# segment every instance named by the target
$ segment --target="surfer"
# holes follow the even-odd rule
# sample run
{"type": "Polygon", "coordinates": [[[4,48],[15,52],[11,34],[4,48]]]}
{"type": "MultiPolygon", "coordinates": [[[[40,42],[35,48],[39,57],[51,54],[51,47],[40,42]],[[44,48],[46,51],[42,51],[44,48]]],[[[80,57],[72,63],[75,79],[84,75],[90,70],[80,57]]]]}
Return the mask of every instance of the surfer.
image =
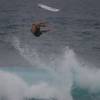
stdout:
{"type": "Polygon", "coordinates": [[[38,37],[44,33],[44,32],[48,32],[49,30],[50,29],[46,30],[48,29],[42,30],[41,27],[47,27],[46,22],[40,22],[38,23],[33,23],[32,25],[31,32],[37,37],[38,37]]]}

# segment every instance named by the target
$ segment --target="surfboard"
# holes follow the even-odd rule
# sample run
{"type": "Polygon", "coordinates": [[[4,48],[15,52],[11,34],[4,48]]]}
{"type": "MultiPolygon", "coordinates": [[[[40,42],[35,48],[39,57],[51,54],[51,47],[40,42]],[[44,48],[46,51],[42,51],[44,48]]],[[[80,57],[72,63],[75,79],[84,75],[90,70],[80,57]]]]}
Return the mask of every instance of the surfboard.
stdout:
{"type": "Polygon", "coordinates": [[[60,11],[60,9],[54,8],[40,3],[39,2],[38,6],[44,9],[49,11],[56,12],[60,11]]]}

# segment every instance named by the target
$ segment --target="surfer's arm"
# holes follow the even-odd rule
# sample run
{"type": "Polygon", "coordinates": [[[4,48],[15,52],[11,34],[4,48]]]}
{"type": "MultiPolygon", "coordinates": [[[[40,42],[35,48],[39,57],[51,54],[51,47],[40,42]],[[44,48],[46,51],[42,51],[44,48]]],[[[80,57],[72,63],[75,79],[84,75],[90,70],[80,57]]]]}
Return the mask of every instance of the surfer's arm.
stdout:
{"type": "Polygon", "coordinates": [[[46,27],[48,22],[40,22],[36,25],[39,25],[41,27],[46,27]]]}
{"type": "Polygon", "coordinates": [[[40,27],[46,27],[48,22],[44,21],[39,21],[41,22],[33,22],[33,25],[36,25],[40,27]]]}

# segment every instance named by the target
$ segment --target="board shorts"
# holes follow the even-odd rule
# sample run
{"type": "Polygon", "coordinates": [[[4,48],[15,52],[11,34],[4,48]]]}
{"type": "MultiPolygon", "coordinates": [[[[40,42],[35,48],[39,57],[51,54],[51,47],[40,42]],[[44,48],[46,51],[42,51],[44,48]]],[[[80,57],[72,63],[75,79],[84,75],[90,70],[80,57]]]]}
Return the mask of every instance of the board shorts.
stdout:
{"type": "Polygon", "coordinates": [[[41,31],[40,31],[32,33],[37,37],[38,37],[43,34],[42,33],[41,31]]]}

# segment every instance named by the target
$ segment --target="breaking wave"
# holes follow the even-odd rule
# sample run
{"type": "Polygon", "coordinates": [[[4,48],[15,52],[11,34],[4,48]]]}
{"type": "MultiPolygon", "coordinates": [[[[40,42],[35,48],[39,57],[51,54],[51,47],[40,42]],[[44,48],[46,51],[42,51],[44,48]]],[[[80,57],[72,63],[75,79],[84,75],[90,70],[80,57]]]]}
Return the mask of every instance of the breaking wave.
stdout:
{"type": "MultiPolygon", "coordinates": [[[[69,47],[65,48],[64,53],[60,56],[56,58],[48,64],[47,64],[43,61],[41,59],[34,49],[32,50],[26,46],[21,46],[21,44],[18,38],[14,38],[13,43],[14,47],[19,51],[22,56],[32,64],[38,64],[38,66],[43,66],[39,68],[43,69],[42,68],[50,72],[53,77],[50,84],[48,81],[36,82],[38,83],[31,85],[33,86],[28,86],[24,81],[17,76],[9,73],[0,71],[0,97],[8,98],[6,99],[9,100],[21,100],[26,98],[29,99],[35,98],[36,99],[44,99],[49,100],[47,99],[53,100],[51,99],[64,100],[79,100],[84,99],[89,100],[87,99],[93,100],[96,98],[95,100],[99,100],[100,98],[100,69],[95,68],[88,65],[80,61],[75,52],[71,49],[69,47]],[[34,59],[36,59],[36,63],[35,61],[34,59]]],[[[41,75],[42,77],[42,74],[41,75]]]]}

